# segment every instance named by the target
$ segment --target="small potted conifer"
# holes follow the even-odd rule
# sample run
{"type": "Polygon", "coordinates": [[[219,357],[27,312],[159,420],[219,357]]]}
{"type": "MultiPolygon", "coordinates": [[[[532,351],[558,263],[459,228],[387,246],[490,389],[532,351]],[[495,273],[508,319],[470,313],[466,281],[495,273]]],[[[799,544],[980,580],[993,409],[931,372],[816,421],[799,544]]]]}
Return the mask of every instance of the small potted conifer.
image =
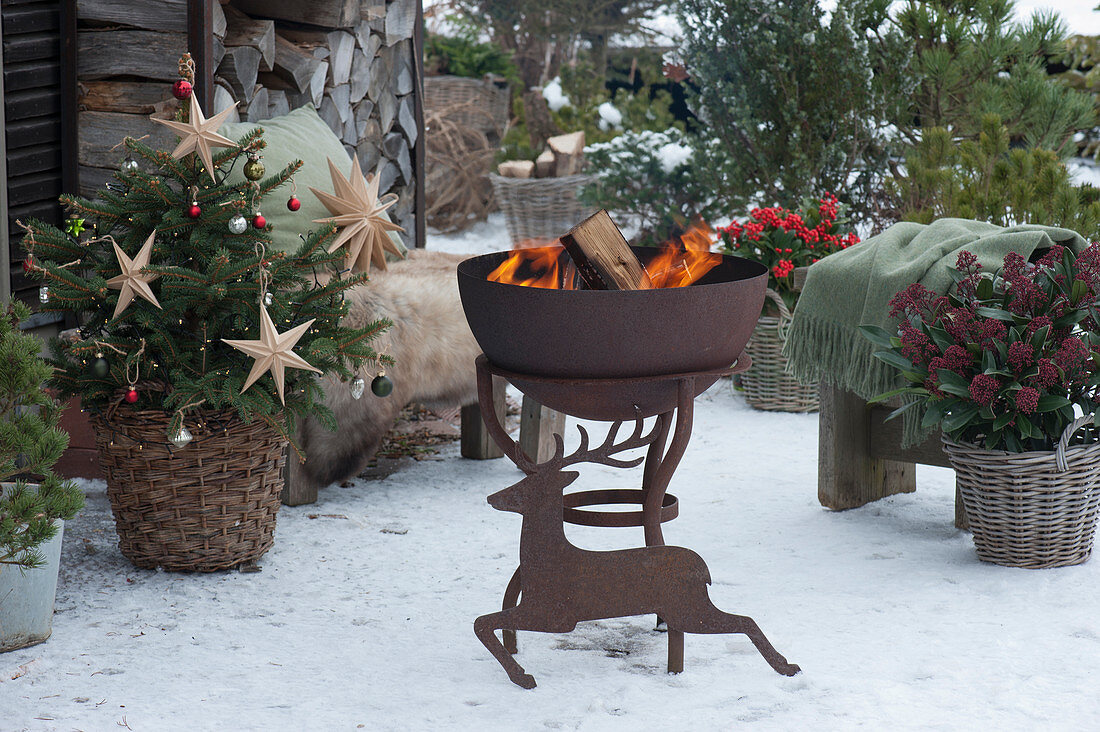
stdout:
{"type": "Polygon", "coordinates": [[[0,317],[0,652],[40,643],[50,637],[64,520],[71,519],[83,505],[83,495],[73,483],[60,480],[51,470],[68,444],[68,435],[57,428],[61,408],[42,387],[53,369],[39,357],[41,341],[21,330],[19,324],[31,314],[22,302],[12,301],[0,317]]]}

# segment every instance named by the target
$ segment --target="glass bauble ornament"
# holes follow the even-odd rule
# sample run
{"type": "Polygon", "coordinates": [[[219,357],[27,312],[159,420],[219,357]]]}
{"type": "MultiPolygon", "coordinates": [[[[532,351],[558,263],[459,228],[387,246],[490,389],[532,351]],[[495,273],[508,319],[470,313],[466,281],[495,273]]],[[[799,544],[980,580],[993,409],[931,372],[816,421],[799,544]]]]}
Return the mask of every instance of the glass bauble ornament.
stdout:
{"type": "Polygon", "coordinates": [[[364,394],[366,386],[365,380],[361,377],[357,376],[350,384],[350,394],[354,400],[360,399],[364,394]]]}
{"type": "Polygon", "coordinates": [[[236,234],[242,234],[247,230],[248,222],[246,218],[240,214],[236,214],[228,223],[228,228],[231,233],[236,234]]]}
{"type": "Polygon", "coordinates": [[[393,382],[386,376],[384,372],[380,372],[371,382],[371,390],[374,395],[380,397],[385,397],[391,395],[393,388],[393,382]]]}
{"type": "Polygon", "coordinates": [[[168,439],[175,447],[180,448],[184,447],[193,440],[193,436],[185,426],[181,424],[180,428],[173,434],[169,434],[168,439]]]}
{"type": "Polygon", "coordinates": [[[250,157],[243,167],[243,172],[246,178],[251,181],[257,181],[263,178],[265,171],[265,166],[259,158],[254,158],[250,157]]]}

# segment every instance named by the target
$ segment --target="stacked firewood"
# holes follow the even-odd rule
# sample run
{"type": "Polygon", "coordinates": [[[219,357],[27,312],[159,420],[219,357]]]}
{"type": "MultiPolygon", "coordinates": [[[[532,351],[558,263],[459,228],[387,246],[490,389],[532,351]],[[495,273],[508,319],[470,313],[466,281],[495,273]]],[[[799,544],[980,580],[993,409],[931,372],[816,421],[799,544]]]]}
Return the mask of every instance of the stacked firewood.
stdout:
{"type": "MultiPolygon", "coordinates": [[[[237,103],[238,119],[259,121],[311,103],[366,172],[378,171],[381,193],[393,191],[400,200],[391,212],[411,246],[415,230],[415,192],[414,147],[419,133],[416,110],[413,32],[417,17],[417,0],[221,0],[212,3],[215,81],[213,114],[237,103]]],[[[81,86],[80,143],[81,186],[87,193],[101,186],[119,166],[119,153],[111,149],[123,135],[150,135],[153,145],[170,146],[170,135],[147,119],[150,114],[169,116],[175,111],[169,84],[178,76],[174,62],[186,48],[188,0],[79,0],[78,71],[81,86]]]]}
{"type": "Polygon", "coordinates": [[[538,178],[563,177],[581,173],[584,163],[585,132],[580,131],[548,138],[546,147],[535,161],[523,160],[510,160],[498,164],[498,172],[502,177],[521,178],[538,178]]]}

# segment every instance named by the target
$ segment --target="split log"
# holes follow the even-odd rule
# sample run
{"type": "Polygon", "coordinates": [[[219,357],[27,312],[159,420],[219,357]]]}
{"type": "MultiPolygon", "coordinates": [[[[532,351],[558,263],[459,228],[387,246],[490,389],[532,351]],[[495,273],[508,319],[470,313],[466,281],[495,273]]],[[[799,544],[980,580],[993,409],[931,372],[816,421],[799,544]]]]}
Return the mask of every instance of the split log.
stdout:
{"type": "Polygon", "coordinates": [[[172,99],[171,86],[160,82],[119,81],[115,80],[89,80],[80,83],[78,103],[82,109],[91,111],[122,112],[138,114],[149,114],[155,111],[156,105],[160,102],[172,99]]]}
{"type": "Polygon", "coordinates": [[[211,47],[212,51],[211,66],[216,69],[224,58],[226,49],[222,39],[213,35],[211,47]]]}
{"type": "Polygon", "coordinates": [[[630,290],[649,289],[652,285],[646,272],[620,231],[606,210],[602,209],[561,236],[561,241],[576,266],[578,273],[590,289],[611,290],[630,290]]]}
{"type": "Polygon", "coordinates": [[[392,46],[402,40],[412,38],[413,30],[417,17],[417,0],[391,0],[387,6],[386,11],[384,31],[386,46],[392,46]]]}
{"type": "Polygon", "coordinates": [[[346,125],[348,121],[353,119],[353,112],[350,100],[350,92],[349,85],[345,83],[326,91],[325,96],[331,98],[339,114],[340,121],[342,125],[346,125]]]}
{"type": "Polygon", "coordinates": [[[376,101],[381,130],[383,134],[388,133],[391,129],[398,110],[397,106],[397,102],[394,96],[390,94],[382,94],[376,101]]]}
{"type": "Polygon", "coordinates": [[[343,31],[335,31],[327,34],[327,46],[331,52],[329,74],[329,81],[334,86],[345,84],[349,81],[356,47],[356,41],[354,35],[343,31]]]}
{"type": "Polygon", "coordinates": [[[555,157],[553,152],[548,149],[542,152],[537,158],[535,162],[535,177],[542,178],[553,177],[555,168],[555,157]]]}
{"type": "Polygon", "coordinates": [[[211,5],[211,30],[214,37],[220,39],[224,39],[227,33],[227,20],[224,8],[220,2],[213,2],[211,5]]]}
{"type": "Polygon", "coordinates": [[[320,107],[329,63],[315,58],[289,41],[276,34],[274,73],[289,83],[299,92],[308,95],[314,106],[320,107]]]}
{"type": "Polygon", "coordinates": [[[276,90],[268,88],[269,107],[268,114],[269,117],[275,117],[287,114],[291,111],[290,105],[285,91],[280,89],[276,90]]]}
{"type": "Polygon", "coordinates": [[[408,185],[414,181],[414,173],[410,151],[407,145],[402,144],[399,149],[397,156],[391,160],[397,165],[400,175],[400,179],[403,184],[408,185]]]}
{"type": "Polygon", "coordinates": [[[238,46],[227,48],[225,56],[218,68],[217,74],[228,82],[233,90],[236,98],[246,103],[251,101],[256,84],[262,55],[258,49],[250,46],[238,46]]]}
{"type": "Polygon", "coordinates": [[[419,134],[419,129],[415,112],[415,103],[412,95],[406,95],[400,99],[398,118],[398,122],[407,139],[410,148],[414,146],[419,134]]]}
{"type": "Polygon", "coordinates": [[[225,35],[224,44],[229,47],[246,46],[254,48],[260,52],[261,58],[259,65],[259,71],[272,71],[275,58],[275,21],[267,20],[253,19],[229,5],[226,10],[227,29],[225,35]]]}
{"type": "Polygon", "coordinates": [[[531,178],[535,176],[536,165],[534,162],[525,160],[504,161],[498,165],[498,172],[502,177],[517,178],[531,178]]]}
{"type": "Polygon", "coordinates": [[[401,52],[396,56],[396,71],[394,75],[394,92],[399,96],[401,96],[412,93],[414,89],[411,46],[411,41],[403,41],[398,47],[401,52]]]}
{"type": "Polygon", "coordinates": [[[298,0],[234,0],[234,4],[241,10],[251,16],[291,21],[327,28],[353,28],[360,20],[360,0],[330,0],[326,2],[305,4],[298,0]]]}
{"type": "Polygon", "coordinates": [[[547,144],[555,159],[554,175],[558,177],[573,175],[579,173],[584,162],[583,153],[585,142],[585,134],[582,130],[572,133],[552,137],[547,140],[547,144]]]}
{"type": "Polygon", "coordinates": [[[247,106],[243,116],[247,121],[254,122],[268,118],[270,104],[270,98],[268,89],[260,85],[256,85],[250,101],[247,106]]]}
{"type": "Polygon", "coordinates": [[[324,95],[321,105],[318,110],[318,114],[326,123],[338,136],[342,136],[343,128],[343,124],[340,118],[340,114],[330,95],[324,95]]]}
{"type": "Polygon", "coordinates": [[[172,82],[179,78],[178,59],[187,49],[187,40],[184,34],[129,30],[96,30],[87,29],[78,31],[77,38],[78,77],[83,80],[90,80],[132,75],[138,70],[146,78],[172,82]]]}
{"type": "Polygon", "coordinates": [[[350,87],[349,94],[351,103],[356,104],[363,100],[367,93],[371,77],[371,62],[362,50],[358,50],[354,55],[349,83],[350,87]]]}
{"type": "Polygon", "coordinates": [[[214,77],[214,96],[213,101],[214,107],[213,114],[216,114],[228,108],[232,107],[235,111],[229,115],[225,121],[234,123],[240,121],[239,112],[233,90],[227,81],[218,77],[214,77]]]}
{"type": "Polygon", "coordinates": [[[384,136],[381,145],[382,149],[386,156],[392,160],[396,160],[402,148],[406,148],[404,137],[398,132],[392,132],[384,136]]]}
{"type": "Polygon", "coordinates": [[[188,0],[77,0],[77,16],[79,20],[116,24],[160,32],[187,33],[187,8],[188,0]]]}

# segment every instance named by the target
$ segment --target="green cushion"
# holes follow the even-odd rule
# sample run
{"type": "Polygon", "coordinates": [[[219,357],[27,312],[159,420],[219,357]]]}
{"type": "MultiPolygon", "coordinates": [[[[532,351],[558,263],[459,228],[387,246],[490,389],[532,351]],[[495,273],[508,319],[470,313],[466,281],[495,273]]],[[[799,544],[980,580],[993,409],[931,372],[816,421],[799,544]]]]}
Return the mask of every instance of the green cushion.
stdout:
{"type": "MultiPolygon", "coordinates": [[[[312,221],[332,215],[310,190],[310,186],[328,192],[334,191],[327,162],[330,157],[345,176],[350,174],[352,162],[342,143],[310,104],[282,116],[258,122],[229,123],[222,126],[218,132],[235,142],[257,127],[263,127],[266,146],[263,152],[263,160],[268,176],[296,160],[303,160],[303,165],[293,178],[301,204],[299,211],[291,212],[285,207],[291,191],[290,185],[280,187],[268,195],[261,204],[261,211],[271,227],[270,235],[276,249],[293,252],[301,243],[301,236],[319,227],[312,221]]],[[[228,180],[231,185],[244,182],[242,159],[234,168],[228,180]]],[[[399,251],[403,254],[407,251],[398,232],[389,233],[399,251]]],[[[388,260],[399,259],[394,255],[387,253],[388,260]]]]}

